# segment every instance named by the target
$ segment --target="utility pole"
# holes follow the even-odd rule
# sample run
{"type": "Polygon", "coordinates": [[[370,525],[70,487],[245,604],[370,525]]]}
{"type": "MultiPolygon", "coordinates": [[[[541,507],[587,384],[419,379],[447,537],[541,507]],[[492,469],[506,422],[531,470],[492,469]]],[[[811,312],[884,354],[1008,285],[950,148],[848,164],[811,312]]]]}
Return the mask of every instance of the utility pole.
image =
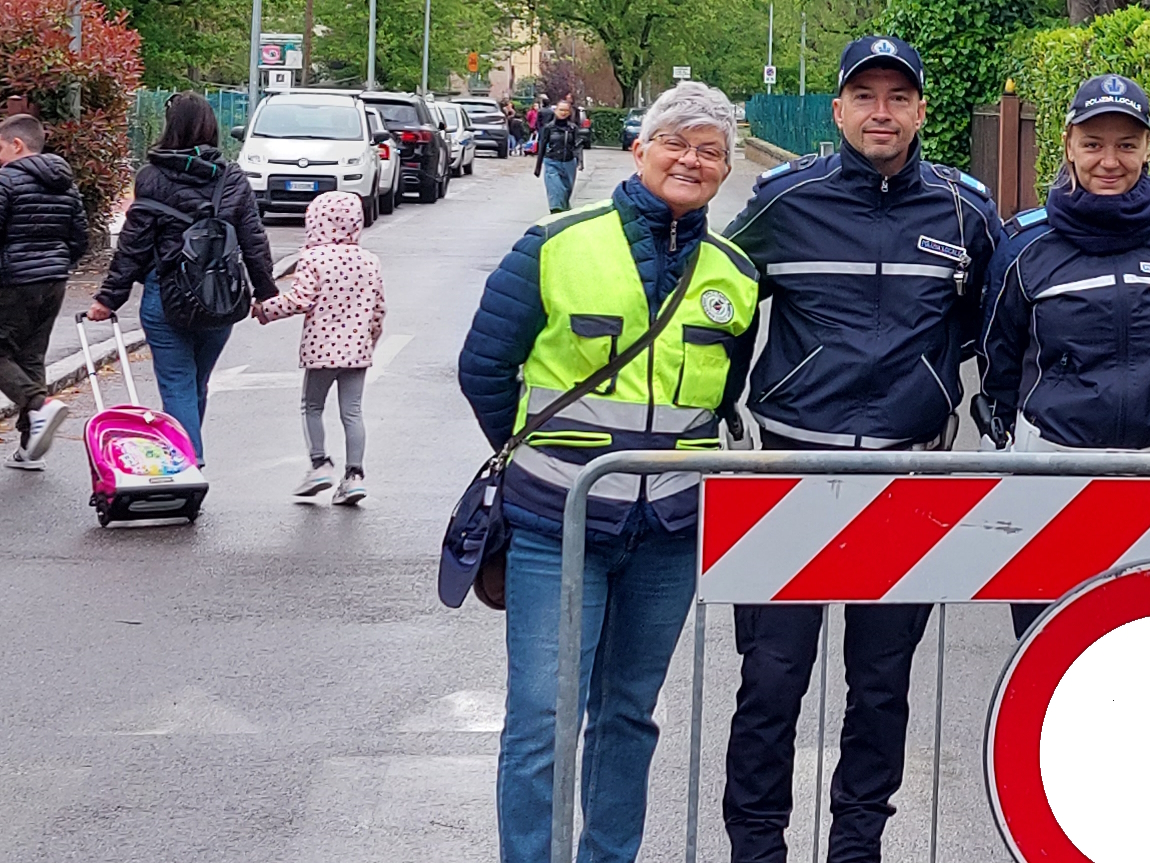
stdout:
{"type": "Polygon", "coordinates": [[[248,97],[248,119],[252,117],[259,99],[260,85],[260,71],[259,67],[260,55],[260,37],[262,26],[262,0],[253,0],[252,11],[249,68],[248,97]]]}
{"type": "Polygon", "coordinates": [[[801,18],[801,34],[800,57],[800,71],[799,96],[805,96],[806,92],[805,76],[806,74],[806,13],[803,12],[801,18]]]}
{"type": "Polygon", "coordinates": [[[70,29],[71,39],[69,47],[72,52],[76,54],[80,53],[82,46],[82,16],[79,2],[72,2],[70,10],[70,20],[71,24],[70,29]]]}
{"type": "Polygon", "coordinates": [[[425,13],[423,45],[421,85],[421,91],[424,96],[428,93],[429,45],[431,6],[431,0],[425,0],[425,13]]]}
{"type": "MultiPolygon", "coordinates": [[[[773,21],[774,3],[770,3],[769,20],[768,55],[767,66],[773,66],[773,21]]],[[[772,84],[767,84],[767,94],[770,95],[772,91],[772,84]]]]}
{"type": "Polygon", "coordinates": [[[302,45],[303,61],[303,67],[301,71],[301,86],[306,86],[310,83],[312,48],[312,41],[314,26],[314,0],[305,0],[303,41],[302,45]]]}
{"type": "Polygon", "coordinates": [[[376,85],[375,69],[376,59],[377,1],[378,0],[369,0],[369,28],[366,90],[374,90],[376,85]]]}

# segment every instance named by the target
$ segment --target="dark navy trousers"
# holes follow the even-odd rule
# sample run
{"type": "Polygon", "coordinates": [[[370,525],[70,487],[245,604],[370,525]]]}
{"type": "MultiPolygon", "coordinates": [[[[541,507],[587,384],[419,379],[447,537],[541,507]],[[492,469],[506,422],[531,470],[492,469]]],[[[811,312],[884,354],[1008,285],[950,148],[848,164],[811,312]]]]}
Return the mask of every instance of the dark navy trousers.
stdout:
{"type": "MultiPolygon", "coordinates": [[[[742,678],[728,746],[724,817],[732,848],[732,863],[784,863],[788,854],[783,835],[793,807],[792,792],[796,726],[817,653],[822,614],[820,606],[736,606],[735,611],[736,646],[742,658],[742,678]]],[[[832,825],[827,863],[878,863],[881,859],[881,838],[886,821],[895,811],[888,801],[902,783],[909,708],[907,696],[913,654],[925,631],[932,607],[928,605],[848,605],[844,646],[848,692],[839,759],[831,784],[832,825]]]]}

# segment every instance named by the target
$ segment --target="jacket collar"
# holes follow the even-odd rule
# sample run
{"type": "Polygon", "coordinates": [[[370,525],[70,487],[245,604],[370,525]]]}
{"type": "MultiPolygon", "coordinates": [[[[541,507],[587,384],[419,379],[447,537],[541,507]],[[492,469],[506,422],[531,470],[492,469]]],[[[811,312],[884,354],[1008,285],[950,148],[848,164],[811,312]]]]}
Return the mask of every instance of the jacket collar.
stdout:
{"type": "MultiPolygon", "coordinates": [[[[644,227],[657,239],[668,238],[673,220],[671,210],[667,204],[644,186],[636,173],[616,187],[612,197],[629,236],[632,225],[644,227]]],[[[706,232],[707,220],[707,207],[705,206],[681,216],[676,223],[676,246],[680,249],[701,239],[706,232]]]]}
{"type": "Polygon", "coordinates": [[[147,155],[148,162],[160,169],[175,181],[190,185],[205,185],[222,176],[228,165],[217,148],[203,146],[185,150],[150,150],[147,155]]]}
{"type": "MultiPolygon", "coordinates": [[[[863,155],[843,139],[840,150],[842,169],[842,176],[845,181],[861,191],[880,192],[884,177],[863,155]]],[[[900,171],[887,179],[887,193],[895,195],[917,189],[921,184],[920,166],[921,162],[920,138],[916,135],[911,144],[906,163],[900,171]]]]}

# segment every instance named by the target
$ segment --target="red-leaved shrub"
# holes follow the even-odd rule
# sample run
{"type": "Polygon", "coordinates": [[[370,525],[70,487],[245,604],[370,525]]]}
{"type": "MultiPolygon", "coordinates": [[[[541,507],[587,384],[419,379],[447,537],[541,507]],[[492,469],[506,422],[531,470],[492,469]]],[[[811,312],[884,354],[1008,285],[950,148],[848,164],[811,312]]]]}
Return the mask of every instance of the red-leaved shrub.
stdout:
{"type": "Polygon", "coordinates": [[[142,70],[139,34],[125,25],[127,11],[111,15],[97,0],[32,0],[0,0],[0,104],[10,96],[24,96],[37,107],[48,131],[47,150],[59,154],[71,164],[94,228],[102,231],[115,204],[131,179],[127,126],[132,94],[139,87],[142,70]],[[71,51],[70,12],[77,7],[82,19],[80,52],[71,51]],[[81,113],[78,120],[69,116],[69,87],[79,84],[81,113]]]}

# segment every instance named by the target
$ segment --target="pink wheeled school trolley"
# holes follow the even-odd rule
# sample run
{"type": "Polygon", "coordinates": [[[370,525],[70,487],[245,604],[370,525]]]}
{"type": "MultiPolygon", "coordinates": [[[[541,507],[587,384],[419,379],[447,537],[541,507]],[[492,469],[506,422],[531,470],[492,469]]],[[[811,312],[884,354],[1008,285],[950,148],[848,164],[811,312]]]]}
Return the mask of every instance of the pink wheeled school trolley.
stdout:
{"type": "Polygon", "coordinates": [[[84,435],[92,477],[93,493],[90,499],[102,527],[111,522],[146,519],[185,518],[192,523],[198,516],[209,485],[198,468],[194,447],[183,427],[170,415],[141,406],[132,376],[126,347],[117,318],[113,314],[111,321],[130,404],[105,408],[84,324],[86,313],[77,313],[76,320],[97,412],[86,424],[84,435]]]}

